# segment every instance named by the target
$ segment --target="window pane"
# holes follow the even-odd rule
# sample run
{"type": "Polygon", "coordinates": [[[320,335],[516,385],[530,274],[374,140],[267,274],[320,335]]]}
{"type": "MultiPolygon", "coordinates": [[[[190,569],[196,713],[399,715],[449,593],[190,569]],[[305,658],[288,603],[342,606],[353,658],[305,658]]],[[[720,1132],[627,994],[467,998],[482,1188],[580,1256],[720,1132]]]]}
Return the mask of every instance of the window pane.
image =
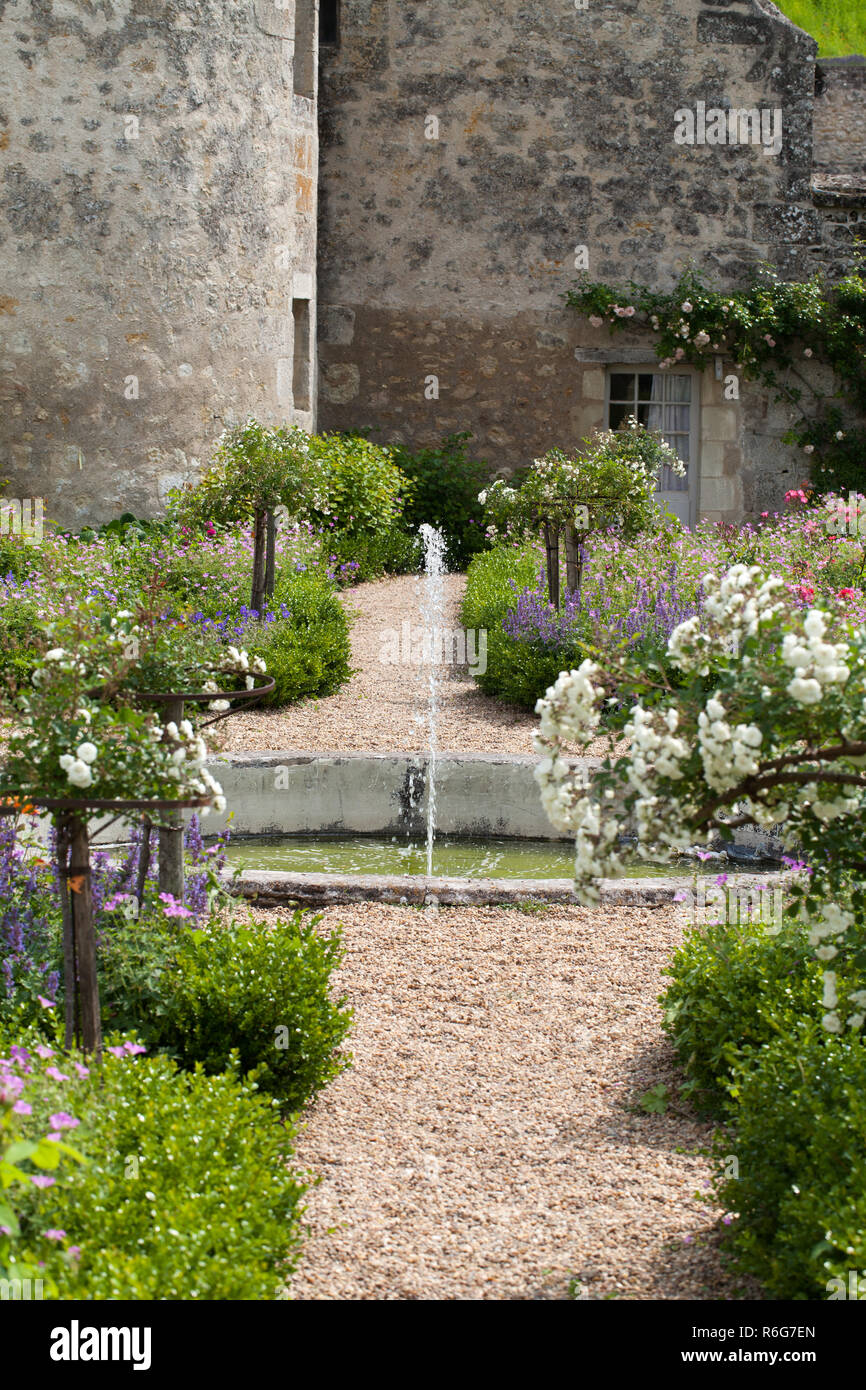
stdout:
{"type": "Polygon", "coordinates": [[[665,409],[665,427],[667,431],[688,433],[690,421],[690,405],[667,405],[665,409]]]}
{"type": "Polygon", "coordinates": [[[635,394],[635,374],[613,373],[610,379],[610,400],[633,402],[635,394]]]}
{"type": "Polygon", "coordinates": [[[689,435],[678,434],[670,435],[665,435],[665,441],[677,454],[682,460],[688,463],[690,459],[690,440],[689,435]]]}
{"type": "Polygon", "coordinates": [[[634,408],[632,404],[619,404],[611,403],[609,410],[609,427],[612,431],[624,427],[626,421],[629,415],[633,413],[634,408]]]}
{"type": "Polygon", "coordinates": [[[658,407],[654,407],[647,403],[638,403],[637,410],[637,418],[639,423],[647,429],[649,420],[650,412],[658,409],[658,407]]]}
{"type": "Polygon", "coordinates": [[[666,399],[671,401],[684,402],[692,401],[691,391],[692,381],[690,376],[678,374],[667,378],[669,387],[666,399]]]}
{"type": "Polygon", "coordinates": [[[654,383],[658,378],[652,374],[646,374],[642,373],[638,375],[638,399],[642,401],[646,401],[659,398],[658,394],[654,391],[654,383]]]}
{"type": "Polygon", "coordinates": [[[651,430],[657,431],[661,431],[663,424],[662,417],[664,408],[660,405],[650,405],[648,409],[646,427],[651,430]]]}

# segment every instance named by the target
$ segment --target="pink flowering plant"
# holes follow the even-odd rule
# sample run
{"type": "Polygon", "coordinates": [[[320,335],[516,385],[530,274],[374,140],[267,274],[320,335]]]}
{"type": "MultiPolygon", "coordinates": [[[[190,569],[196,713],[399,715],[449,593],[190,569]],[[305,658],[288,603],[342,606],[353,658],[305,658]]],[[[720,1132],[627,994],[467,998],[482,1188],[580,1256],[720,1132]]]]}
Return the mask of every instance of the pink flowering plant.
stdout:
{"type": "Polygon", "coordinates": [[[46,1261],[56,1261],[58,1253],[65,1260],[75,1259],[75,1252],[69,1250],[65,1231],[45,1221],[31,1218],[31,1211],[39,1206],[41,1196],[64,1182],[70,1166],[87,1161],[67,1139],[77,1126],[75,1117],[33,1102],[30,1083],[40,1070],[49,1082],[61,1083],[69,1077],[55,1065],[45,1066],[45,1062],[56,1054],[47,1044],[39,1042],[29,1047],[12,1045],[8,1056],[0,1057],[0,1277],[9,1280],[42,1281],[42,1292],[50,1297],[56,1293],[56,1285],[46,1270],[46,1261]]]}

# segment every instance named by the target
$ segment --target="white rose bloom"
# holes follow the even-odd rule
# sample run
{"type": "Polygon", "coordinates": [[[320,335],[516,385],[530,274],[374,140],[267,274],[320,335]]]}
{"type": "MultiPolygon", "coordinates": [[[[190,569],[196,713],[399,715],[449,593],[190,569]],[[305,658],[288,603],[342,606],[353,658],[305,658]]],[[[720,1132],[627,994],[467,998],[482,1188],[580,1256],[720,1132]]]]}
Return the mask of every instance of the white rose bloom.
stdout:
{"type": "Polygon", "coordinates": [[[93,743],[85,741],[80,744],[76,751],[77,758],[87,764],[92,764],[96,759],[98,755],[98,750],[93,743]]]}
{"type": "Polygon", "coordinates": [[[820,702],[822,695],[821,683],[814,679],[797,676],[790,682],[786,688],[788,694],[799,703],[805,705],[811,705],[820,702]]]}
{"type": "Polygon", "coordinates": [[[87,788],[92,784],[93,780],[91,769],[84,761],[77,759],[72,762],[71,766],[66,769],[68,779],[72,785],[81,788],[87,788]]]}
{"type": "Polygon", "coordinates": [[[176,741],[180,738],[178,727],[175,721],[170,721],[165,726],[165,732],[169,738],[176,741]]]}
{"type": "Polygon", "coordinates": [[[181,747],[174,750],[171,755],[171,760],[174,765],[178,766],[184,762],[186,758],[186,750],[182,747],[181,747]]]}
{"type": "Polygon", "coordinates": [[[46,652],[44,659],[48,661],[58,661],[63,659],[66,655],[65,650],[59,647],[57,648],[53,648],[46,652]]]}
{"type": "Polygon", "coordinates": [[[255,678],[251,675],[247,675],[245,679],[245,684],[247,691],[255,689],[255,678]]]}
{"type": "Polygon", "coordinates": [[[194,736],[194,730],[192,724],[188,719],[183,719],[180,725],[180,732],[185,739],[192,739],[194,736]]]}
{"type": "Polygon", "coordinates": [[[59,765],[63,771],[68,772],[73,765],[75,761],[74,757],[70,754],[63,754],[59,760],[59,765]]]}
{"type": "Polygon", "coordinates": [[[214,712],[226,712],[230,707],[230,702],[227,700],[216,700],[209,702],[208,709],[214,712]]]}

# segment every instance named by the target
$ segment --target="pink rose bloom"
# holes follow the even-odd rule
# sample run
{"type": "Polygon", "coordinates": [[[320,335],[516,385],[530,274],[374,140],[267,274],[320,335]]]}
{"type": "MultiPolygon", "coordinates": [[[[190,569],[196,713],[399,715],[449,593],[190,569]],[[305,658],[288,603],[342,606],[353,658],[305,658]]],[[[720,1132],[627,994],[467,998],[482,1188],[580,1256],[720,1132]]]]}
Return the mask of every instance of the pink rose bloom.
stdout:
{"type": "Polygon", "coordinates": [[[600,317],[595,315],[589,316],[589,323],[595,328],[602,326],[604,320],[600,317]]]}
{"type": "Polygon", "coordinates": [[[69,1129],[77,1127],[80,1123],[79,1120],[65,1112],[59,1112],[49,1117],[50,1123],[55,1130],[69,1129]]]}
{"type": "Polygon", "coordinates": [[[13,1107],[13,1112],[19,1115],[28,1116],[32,1114],[32,1106],[30,1103],[23,1100],[18,1100],[13,1107]]]}
{"type": "Polygon", "coordinates": [[[54,1241],[62,1241],[66,1236],[65,1230],[53,1228],[51,1228],[44,1232],[44,1238],[54,1241]]]}
{"type": "Polygon", "coordinates": [[[32,1184],[40,1188],[47,1188],[53,1186],[55,1182],[55,1178],[45,1175],[35,1175],[30,1178],[32,1184]]]}

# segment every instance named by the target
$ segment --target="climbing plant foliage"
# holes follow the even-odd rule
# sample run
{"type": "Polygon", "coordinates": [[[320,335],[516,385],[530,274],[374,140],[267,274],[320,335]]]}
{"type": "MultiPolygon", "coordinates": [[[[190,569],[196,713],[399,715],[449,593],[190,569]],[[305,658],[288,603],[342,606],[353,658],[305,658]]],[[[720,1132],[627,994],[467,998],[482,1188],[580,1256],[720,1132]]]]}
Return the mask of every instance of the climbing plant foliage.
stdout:
{"type": "Polygon", "coordinates": [[[733,361],[744,379],[756,380],[793,408],[794,418],[784,441],[805,451],[812,480],[819,492],[861,490],[866,470],[866,286],[859,269],[833,284],[819,273],[806,282],[784,282],[771,267],[761,267],[750,287],[732,292],[710,289],[691,268],[671,292],[661,293],[631,281],[626,288],[585,280],[565,295],[569,305],[587,316],[594,327],[607,324],[613,333],[639,321],[657,335],[656,352],[664,369],[686,363],[703,370],[716,354],[733,361]],[[830,382],[810,367],[810,359],[830,369],[830,382]]]}

